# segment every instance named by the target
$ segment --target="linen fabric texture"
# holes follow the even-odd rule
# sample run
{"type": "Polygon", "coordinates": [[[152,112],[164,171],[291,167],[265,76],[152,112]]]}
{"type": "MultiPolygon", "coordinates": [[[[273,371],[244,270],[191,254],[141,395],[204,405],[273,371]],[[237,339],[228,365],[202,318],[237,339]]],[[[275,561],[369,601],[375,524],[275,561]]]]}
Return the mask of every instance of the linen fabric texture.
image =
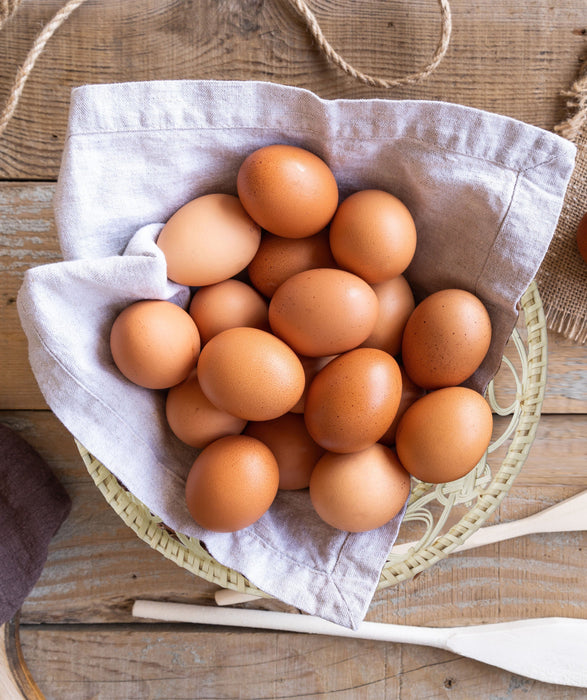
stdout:
{"type": "Polygon", "coordinates": [[[247,154],[266,144],[285,143],[305,147],[325,160],[338,180],[341,200],[358,189],[379,188],[398,196],[411,210],[418,231],[418,248],[406,275],[418,300],[440,288],[459,287],[477,294],[489,309],[494,337],[486,360],[468,384],[482,392],[500,365],[503,348],[517,320],[519,299],[537,272],[555,228],[575,158],[575,146],[557,135],[503,116],[444,102],[324,99],[304,89],[251,81],[161,81],[139,83],[83,86],[72,91],[69,124],[55,199],[55,213],[63,261],[29,270],[17,298],[21,321],[28,337],[31,365],[48,404],[67,429],[131,491],[172,529],[199,538],[217,562],[237,570],[265,592],[304,611],[354,629],[365,616],[405,511],[377,531],[355,534],[340,532],[317,519],[306,491],[280,492],[270,510],[256,523],[234,534],[204,532],[190,517],[184,501],[184,480],[197,453],[173,437],[164,420],[164,393],[140,388],[125,380],[114,366],[109,349],[109,330],[117,314],[130,303],[145,298],[167,299],[186,308],[193,290],[167,280],[165,259],[155,243],[162,226],[179,207],[199,195],[217,192],[236,194],[236,174],[247,154]]]}

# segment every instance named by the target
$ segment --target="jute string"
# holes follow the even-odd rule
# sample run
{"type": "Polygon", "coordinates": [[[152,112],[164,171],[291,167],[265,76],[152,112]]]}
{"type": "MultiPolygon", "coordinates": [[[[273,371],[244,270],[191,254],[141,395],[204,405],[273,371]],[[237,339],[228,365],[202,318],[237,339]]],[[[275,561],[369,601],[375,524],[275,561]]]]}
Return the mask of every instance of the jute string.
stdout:
{"type": "MultiPolygon", "coordinates": [[[[441,30],[439,40],[431,61],[421,71],[391,80],[379,79],[357,70],[340,56],[326,39],[315,16],[303,0],[288,0],[304,21],[307,28],[328,61],[355,79],[373,87],[392,88],[402,85],[418,83],[428,77],[439,65],[448,49],[452,28],[449,0],[438,0],[441,14],[441,30]]],[[[27,80],[44,48],[51,37],[76,9],[87,0],[69,0],[43,28],[35,40],[24,62],[18,71],[0,119],[0,136],[4,131],[16,109],[27,80]]],[[[0,0],[0,29],[9,18],[18,8],[22,0],[0,0]]]]}

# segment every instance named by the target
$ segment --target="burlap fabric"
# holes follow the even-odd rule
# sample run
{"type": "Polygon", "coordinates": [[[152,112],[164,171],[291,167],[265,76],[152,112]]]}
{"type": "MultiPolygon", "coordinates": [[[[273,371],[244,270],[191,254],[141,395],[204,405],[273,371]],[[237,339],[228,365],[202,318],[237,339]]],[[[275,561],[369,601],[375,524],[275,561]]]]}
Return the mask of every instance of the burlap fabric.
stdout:
{"type": "Polygon", "coordinates": [[[571,111],[570,117],[556,127],[555,131],[575,144],[577,148],[575,167],[569,183],[560,218],[549,248],[537,275],[536,279],[545,310],[547,325],[550,330],[557,332],[579,343],[587,342],[587,265],[579,254],[576,243],[576,230],[581,219],[587,212],[587,61],[585,61],[579,77],[567,94],[571,111]]]}

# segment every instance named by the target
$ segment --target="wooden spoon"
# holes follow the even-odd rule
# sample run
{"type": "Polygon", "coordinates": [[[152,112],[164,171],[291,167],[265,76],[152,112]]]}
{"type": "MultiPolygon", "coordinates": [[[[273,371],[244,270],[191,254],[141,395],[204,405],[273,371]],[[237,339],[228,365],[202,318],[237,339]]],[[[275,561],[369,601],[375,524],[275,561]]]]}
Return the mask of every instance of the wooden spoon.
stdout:
{"type": "Polygon", "coordinates": [[[420,627],[368,622],[361,622],[356,631],[310,615],[239,608],[226,608],[142,600],[136,600],[131,613],[136,617],[176,622],[255,628],[330,635],[399,643],[425,645],[439,648],[504,669],[513,673],[548,683],[587,687],[587,620],[568,618],[540,618],[465,627],[443,628],[420,627]]]}
{"type": "MultiPolygon", "coordinates": [[[[567,499],[525,518],[481,528],[469,536],[467,540],[453,550],[454,553],[530,534],[587,530],[587,490],[567,499]]],[[[258,599],[256,595],[238,592],[227,589],[219,589],[215,594],[215,600],[218,605],[230,605],[258,599]]],[[[413,547],[417,546],[419,542],[410,542],[393,546],[392,554],[405,554],[413,547]]]]}

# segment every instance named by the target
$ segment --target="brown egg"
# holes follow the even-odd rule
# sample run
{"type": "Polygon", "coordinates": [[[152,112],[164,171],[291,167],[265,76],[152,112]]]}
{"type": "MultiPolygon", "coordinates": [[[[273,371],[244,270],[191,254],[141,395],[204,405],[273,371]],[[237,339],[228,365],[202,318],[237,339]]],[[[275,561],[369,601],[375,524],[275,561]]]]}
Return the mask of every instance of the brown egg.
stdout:
{"type": "Polygon", "coordinates": [[[203,347],[198,364],[198,377],[202,390],[209,400],[220,409],[246,420],[271,420],[290,411],[302,394],[306,382],[302,365],[296,354],[280,339],[265,331],[252,328],[231,328],[215,336],[203,347]]]}
{"type": "Polygon", "coordinates": [[[343,354],[329,362],[314,378],[307,393],[304,417],[309,433],[318,444],[332,452],[347,453],[359,451],[378,441],[390,425],[398,409],[402,386],[399,366],[393,357],[381,350],[368,348],[359,348],[343,354]]]}
{"type": "Polygon", "coordinates": [[[279,470],[279,488],[283,490],[296,490],[308,487],[311,473],[316,463],[325,451],[311,437],[308,432],[302,414],[288,413],[271,421],[249,422],[246,427],[244,433],[261,441],[269,447],[276,458],[279,470]]]}
{"type": "Polygon", "coordinates": [[[305,149],[289,145],[274,144],[256,150],[245,159],[237,173],[237,187],[238,195],[245,209],[253,219],[269,232],[287,238],[301,238],[315,234],[326,227],[338,206],[338,188],[333,174],[325,162],[316,155],[305,149]]]}
{"type": "Polygon", "coordinates": [[[231,415],[215,407],[202,392],[195,369],[185,381],[169,389],[165,406],[167,421],[173,433],[183,442],[193,447],[201,449],[220,437],[242,433],[246,425],[246,421],[231,415]]]}
{"type": "Polygon", "coordinates": [[[231,279],[209,286],[201,287],[194,293],[188,311],[196,323],[203,344],[222,331],[236,327],[251,327],[269,331],[267,303],[259,293],[246,283],[235,279],[231,279]]]}
{"type": "Polygon", "coordinates": [[[142,300],[134,303],[124,309],[116,318],[111,329],[110,338],[110,346],[114,362],[123,375],[133,383],[151,389],[164,389],[175,385],[186,379],[196,363],[200,350],[200,337],[195,323],[185,310],[173,303],[162,300],[142,300]]]}
{"type": "Polygon", "coordinates": [[[380,444],[375,444],[360,452],[349,454],[335,454],[328,452],[318,461],[312,473],[309,487],[312,504],[320,518],[333,527],[344,531],[361,532],[372,530],[383,526],[400,512],[410,492],[410,476],[400,463],[393,451],[380,444]]]}
{"type": "Polygon", "coordinates": [[[385,191],[370,189],[356,192],[345,199],[338,208],[330,226],[330,246],[335,259],[341,267],[353,272],[370,283],[378,283],[395,277],[403,273],[413,258],[416,247],[416,228],[411,214],[405,205],[395,196],[385,191]]]}
{"type": "Polygon", "coordinates": [[[400,368],[402,383],[402,391],[399,406],[395,417],[390,426],[379,441],[388,446],[395,446],[395,438],[398,424],[407,408],[426,393],[424,389],[416,385],[409,377],[402,365],[400,368]]]}
{"type": "Polygon", "coordinates": [[[206,447],[195,460],[187,477],[185,491],[187,506],[191,515],[200,526],[216,532],[232,532],[245,528],[257,521],[270,507],[277,492],[279,480],[279,472],[275,458],[267,446],[260,441],[248,436],[237,435],[220,438],[206,447]]]}
{"type": "Polygon", "coordinates": [[[491,321],[485,306],[475,295],[463,289],[447,289],[433,293],[420,302],[409,318],[404,330],[402,342],[402,361],[407,373],[416,384],[427,389],[433,389],[461,384],[472,375],[482,362],[489,348],[491,337],[491,321]]]}
{"type": "Polygon", "coordinates": [[[226,194],[214,193],[199,197],[187,203],[172,215],[159,234],[157,244],[166,257],[168,278],[177,283],[189,286],[199,286],[210,285],[230,278],[242,271],[254,257],[261,239],[261,231],[259,225],[251,219],[236,196],[226,194]]]}
{"type": "Polygon", "coordinates": [[[303,413],[308,389],[316,374],[337,355],[330,355],[332,356],[320,357],[314,357],[298,356],[301,362],[305,373],[305,387],[301,397],[296,404],[292,407],[291,412],[296,413],[303,413]]]}
{"type": "Polygon", "coordinates": [[[378,312],[377,296],[371,287],[357,276],[344,270],[321,268],[299,273],[288,279],[276,290],[269,304],[269,321],[273,332],[284,340],[299,354],[315,357],[342,353],[358,346],[369,336],[375,325],[378,312]]]}
{"type": "Polygon", "coordinates": [[[582,258],[587,264],[587,212],[582,218],[579,223],[576,234],[576,239],[577,247],[582,258]]]}
{"type": "Polygon", "coordinates": [[[257,253],[247,268],[251,282],[259,292],[270,298],[277,288],[287,279],[297,273],[312,269],[336,266],[329,247],[328,232],[325,230],[315,235],[300,239],[290,239],[266,233],[263,237],[257,253]]]}
{"type": "Polygon", "coordinates": [[[447,387],[433,391],[414,402],[405,412],[398,425],[396,436],[396,448],[399,459],[408,472],[420,480],[430,483],[444,483],[460,478],[472,470],[482,458],[490,443],[493,425],[491,408],[485,399],[476,391],[463,387],[447,387]]]}
{"type": "Polygon", "coordinates": [[[378,315],[374,330],[361,346],[379,348],[394,356],[400,354],[403,332],[407,321],[415,307],[415,300],[409,284],[403,275],[399,275],[387,281],[372,285],[378,299],[378,315]]]}

